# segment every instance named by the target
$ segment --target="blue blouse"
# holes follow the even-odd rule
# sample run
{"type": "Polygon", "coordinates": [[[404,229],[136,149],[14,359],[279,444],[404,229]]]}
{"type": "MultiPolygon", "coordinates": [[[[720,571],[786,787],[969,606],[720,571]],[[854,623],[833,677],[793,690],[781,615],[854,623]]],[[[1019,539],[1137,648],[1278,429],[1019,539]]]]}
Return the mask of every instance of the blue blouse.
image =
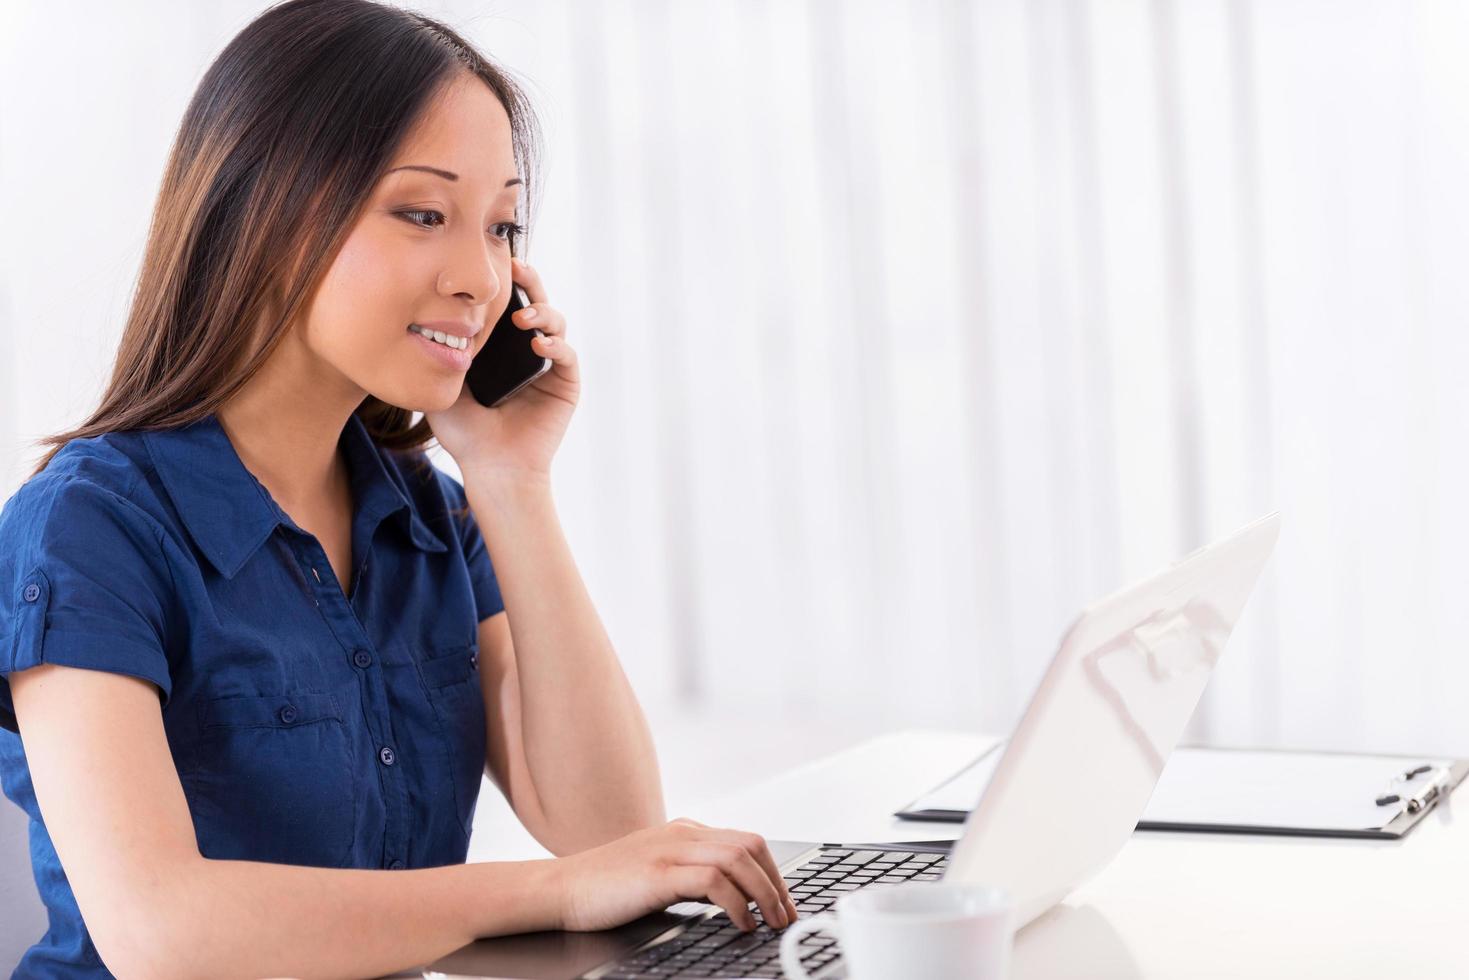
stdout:
{"type": "Polygon", "coordinates": [[[504,609],[494,571],[461,484],[432,465],[423,453],[397,454],[378,446],[354,414],[340,437],[351,472],[353,588],[347,598],[317,538],[297,527],[244,465],[214,415],[181,429],[117,432],[70,442],[0,510],[0,779],[5,794],[29,815],[33,874],[49,915],[49,930],[24,954],[16,977],[109,976],[91,941],[37,805],[11,698],[8,673],[48,662],[142,677],[157,686],[164,727],[204,857],[344,868],[401,869],[463,863],[485,764],[485,707],[478,679],[477,623],[504,609]]]}

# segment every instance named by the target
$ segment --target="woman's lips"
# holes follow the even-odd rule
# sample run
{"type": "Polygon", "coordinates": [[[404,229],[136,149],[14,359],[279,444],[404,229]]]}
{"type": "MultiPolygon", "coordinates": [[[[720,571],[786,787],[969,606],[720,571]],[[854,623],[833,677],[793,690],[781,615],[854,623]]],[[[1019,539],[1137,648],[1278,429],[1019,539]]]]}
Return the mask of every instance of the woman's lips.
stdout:
{"type": "Polygon", "coordinates": [[[467,371],[472,361],[473,353],[472,348],[457,350],[426,337],[411,329],[407,331],[414,343],[426,349],[426,353],[443,366],[460,372],[467,371]]]}

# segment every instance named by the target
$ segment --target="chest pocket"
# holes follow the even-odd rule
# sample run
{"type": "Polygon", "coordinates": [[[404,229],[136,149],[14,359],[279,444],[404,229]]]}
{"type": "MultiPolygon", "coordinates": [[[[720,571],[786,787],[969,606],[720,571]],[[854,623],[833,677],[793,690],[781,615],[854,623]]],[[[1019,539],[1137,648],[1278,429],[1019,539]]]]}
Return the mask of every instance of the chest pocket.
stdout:
{"type": "Polygon", "coordinates": [[[436,648],[429,657],[418,663],[420,679],[441,734],[447,744],[457,816],[467,841],[470,834],[486,761],[485,707],[481,690],[476,647],[471,644],[436,648]]]}
{"type": "Polygon", "coordinates": [[[352,855],[356,822],[357,793],[349,755],[347,734],[336,697],[325,693],[297,693],[284,695],[215,698],[199,702],[200,739],[195,748],[195,765],[180,777],[193,814],[199,846],[205,857],[327,867],[344,867],[352,855]]]}

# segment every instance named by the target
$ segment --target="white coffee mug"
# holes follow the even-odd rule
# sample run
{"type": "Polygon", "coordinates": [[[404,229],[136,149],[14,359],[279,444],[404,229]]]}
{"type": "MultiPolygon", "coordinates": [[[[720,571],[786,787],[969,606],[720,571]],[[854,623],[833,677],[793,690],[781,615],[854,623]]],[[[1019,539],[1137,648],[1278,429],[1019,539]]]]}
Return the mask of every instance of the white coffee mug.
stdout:
{"type": "Polygon", "coordinates": [[[801,937],[820,929],[835,935],[850,980],[1002,980],[1008,968],[1013,937],[1014,904],[1005,890],[982,885],[934,881],[867,886],[838,898],[833,910],[797,922],[783,931],[780,950],[781,968],[791,980],[809,977],[800,960],[801,937]]]}

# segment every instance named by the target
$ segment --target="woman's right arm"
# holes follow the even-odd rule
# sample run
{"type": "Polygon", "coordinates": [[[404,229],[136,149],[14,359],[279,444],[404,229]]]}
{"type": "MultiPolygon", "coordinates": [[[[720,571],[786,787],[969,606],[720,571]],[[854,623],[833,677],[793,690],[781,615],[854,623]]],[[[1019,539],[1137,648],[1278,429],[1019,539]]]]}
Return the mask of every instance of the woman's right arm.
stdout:
{"type": "Polygon", "coordinates": [[[753,925],[745,903],[753,898],[774,927],[796,912],[763,838],[677,820],[565,858],[469,864],[407,870],[330,869],[202,857],[163,726],[157,688],[146,680],[114,672],[44,664],[9,674],[11,693],[38,804],[94,944],[109,969],[120,977],[302,977],[379,976],[437,959],[480,937],[555,928],[607,928],[685,898],[721,904],[738,922],[753,925]]]}

